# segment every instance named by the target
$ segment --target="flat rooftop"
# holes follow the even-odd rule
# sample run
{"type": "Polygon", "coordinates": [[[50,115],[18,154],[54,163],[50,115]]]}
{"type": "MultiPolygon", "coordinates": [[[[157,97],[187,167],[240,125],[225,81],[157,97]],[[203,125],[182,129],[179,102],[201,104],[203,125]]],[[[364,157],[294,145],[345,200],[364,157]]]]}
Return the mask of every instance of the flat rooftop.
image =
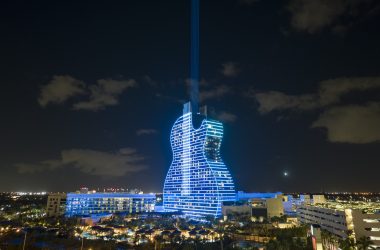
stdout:
{"type": "Polygon", "coordinates": [[[354,201],[332,201],[330,200],[325,203],[316,204],[311,206],[324,208],[337,210],[339,211],[343,211],[347,209],[358,210],[362,210],[364,214],[365,213],[370,214],[380,214],[380,202],[374,202],[354,201]]]}
{"type": "Polygon", "coordinates": [[[149,198],[153,199],[156,198],[156,194],[154,193],[141,194],[123,193],[102,193],[98,192],[100,193],[69,193],[67,194],[67,198],[149,198]]]}

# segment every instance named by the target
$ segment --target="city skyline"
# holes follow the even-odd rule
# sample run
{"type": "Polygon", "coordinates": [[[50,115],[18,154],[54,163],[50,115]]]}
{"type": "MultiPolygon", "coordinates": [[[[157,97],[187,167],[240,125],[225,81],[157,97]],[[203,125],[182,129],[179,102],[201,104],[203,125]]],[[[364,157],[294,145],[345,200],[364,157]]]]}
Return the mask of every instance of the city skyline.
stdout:
{"type": "MultiPolygon", "coordinates": [[[[189,98],[189,61],[190,1],[128,1],[120,5],[93,3],[54,3],[43,1],[36,4],[24,3],[21,9],[17,3],[6,3],[0,18],[4,32],[1,49],[2,81],[1,102],[3,118],[0,127],[1,148],[0,171],[0,191],[73,191],[81,186],[96,187],[121,187],[140,188],[147,192],[160,192],[172,159],[169,138],[171,127],[189,98]]],[[[380,5],[374,1],[359,1],[349,4],[345,1],[325,5],[319,0],[311,7],[304,1],[290,0],[285,3],[258,1],[227,0],[217,3],[201,0],[200,83],[200,103],[208,105],[210,117],[224,123],[222,154],[238,190],[251,191],[315,192],[330,191],[379,191],[376,177],[380,174],[378,152],[380,148],[380,82],[379,61],[380,57],[378,25],[380,5]],[[313,17],[309,9],[319,7],[313,17]]]]}

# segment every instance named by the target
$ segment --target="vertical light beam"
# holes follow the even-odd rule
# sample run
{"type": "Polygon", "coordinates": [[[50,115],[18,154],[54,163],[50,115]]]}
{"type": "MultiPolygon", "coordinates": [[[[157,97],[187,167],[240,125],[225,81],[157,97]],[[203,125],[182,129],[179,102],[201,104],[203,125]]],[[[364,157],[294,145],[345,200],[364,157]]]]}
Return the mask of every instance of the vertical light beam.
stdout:
{"type": "Polygon", "coordinates": [[[198,104],[199,106],[199,48],[199,0],[191,0],[191,39],[190,70],[191,92],[191,96],[192,113],[198,113],[199,111],[198,104]]]}

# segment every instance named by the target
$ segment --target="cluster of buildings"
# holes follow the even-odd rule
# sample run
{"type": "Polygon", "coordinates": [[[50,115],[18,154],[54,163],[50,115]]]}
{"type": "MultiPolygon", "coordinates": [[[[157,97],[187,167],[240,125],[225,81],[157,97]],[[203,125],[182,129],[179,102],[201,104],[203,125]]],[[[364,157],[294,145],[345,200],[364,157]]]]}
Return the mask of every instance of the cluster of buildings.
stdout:
{"type": "Polygon", "coordinates": [[[235,201],[231,202],[223,202],[222,207],[222,214],[225,220],[231,219],[236,216],[240,216],[242,215],[249,216],[260,221],[261,220],[269,220],[274,217],[280,217],[285,215],[285,205],[288,200],[286,196],[279,192],[275,193],[247,193],[241,191],[237,192],[235,201]]]}
{"type": "Polygon", "coordinates": [[[185,103],[183,110],[183,115],[178,118],[172,129],[170,139],[173,152],[173,160],[166,177],[162,194],[144,194],[140,192],[132,192],[128,193],[123,190],[103,190],[107,192],[94,192],[84,188],[78,192],[65,194],[53,194],[48,197],[47,216],[59,216],[63,215],[73,217],[103,216],[113,214],[127,214],[159,212],[164,213],[177,213],[185,217],[195,219],[217,218],[221,217],[225,220],[235,219],[247,215],[251,220],[270,221],[276,217],[280,218],[286,215],[298,223],[313,225],[329,232],[341,238],[352,237],[358,239],[363,236],[367,237],[374,242],[376,247],[380,247],[380,203],[362,202],[338,202],[326,201],[325,195],[300,195],[296,197],[279,193],[252,193],[236,192],[233,180],[221,157],[220,150],[223,134],[223,124],[191,111],[191,103],[185,103]],[[194,122],[197,118],[200,122],[199,128],[194,128],[194,122]]]}
{"type": "MultiPolygon", "coordinates": [[[[352,201],[336,201],[326,200],[324,195],[300,195],[296,197],[278,192],[276,193],[253,193],[237,192],[234,201],[226,201],[221,204],[221,217],[225,220],[233,220],[242,216],[247,216],[253,220],[262,221],[270,221],[275,217],[281,217],[285,215],[293,221],[297,221],[297,224],[315,225],[323,229],[340,238],[354,237],[357,240],[363,236],[367,237],[374,242],[374,246],[380,247],[380,203],[374,202],[352,201]]],[[[162,202],[162,194],[151,194],[118,192],[112,193],[99,193],[91,191],[86,192],[82,192],[49,194],[48,198],[47,209],[47,216],[92,217],[98,217],[114,214],[157,213],[168,212],[163,209],[162,202]]]]}
{"type": "Polygon", "coordinates": [[[373,202],[351,201],[327,201],[323,199],[308,196],[304,201],[297,206],[297,216],[300,224],[306,224],[317,225],[322,229],[327,231],[339,238],[353,237],[356,241],[362,237],[366,237],[374,243],[373,247],[380,248],[380,203],[373,202]]]}
{"type": "MultiPolygon", "coordinates": [[[[128,214],[161,212],[174,212],[165,210],[162,203],[163,195],[151,193],[147,194],[142,193],[112,192],[96,192],[92,191],[84,192],[77,191],[72,193],[56,193],[48,195],[47,208],[47,216],[52,217],[64,215],[70,217],[77,216],[81,217],[92,216],[100,216],[112,214],[128,214]]],[[[268,219],[275,216],[280,217],[285,214],[284,209],[286,206],[287,197],[280,193],[250,193],[238,192],[232,201],[226,201],[221,204],[221,212],[220,216],[224,216],[227,219],[236,214],[246,213],[248,215],[268,219]]]]}

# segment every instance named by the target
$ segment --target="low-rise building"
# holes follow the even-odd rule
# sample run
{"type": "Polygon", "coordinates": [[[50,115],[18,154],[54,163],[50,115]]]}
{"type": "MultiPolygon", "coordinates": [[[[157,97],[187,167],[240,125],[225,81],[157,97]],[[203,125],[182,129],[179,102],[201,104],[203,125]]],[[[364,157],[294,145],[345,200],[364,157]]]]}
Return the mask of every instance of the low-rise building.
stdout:
{"type": "Polygon", "coordinates": [[[120,193],[67,193],[66,212],[66,216],[91,216],[106,215],[110,214],[121,213],[130,214],[135,213],[154,212],[156,200],[156,194],[142,194],[120,193]]]}
{"type": "Polygon", "coordinates": [[[302,204],[297,209],[297,214],[300,222],[306,224],[315,224],[341,238],[345,238],[349,237],[349,234],[357,240],[361,237],[366,237],[374,242],[374,247],[380,248],[380,203],[364,202],[327,202],[325,203],[317,203],[314,205],[302,204]]]}
{"type": "Polygon", "coordinates": [[[224,202],[222,206],[222,215],[225,216],[226,216],[226,218],[237,215],[242,216],[247,216],[251,217],[252,215],[252,206],[245,204],[234,202],[224,202]]]}
{"type": "Polygon", "coordinates": [[[245,193],[241,191],[237,193],[237,197],[236,202],[224,202],[222,206],[222,212],[223,216],[230,217],[234,215],[248,215],[257,218],[264,218],[269,220],[274,217],[280,217],[284,215],[284,207],[283,203],[286,198],[280,193],[245,193]]]}
{"type": "Polygon", "coordinates": [[[50,194],[48,195],[47,204],[47,216],[50,217],[56,217],[64,215],[66,206],[66,197],[67,197],[65,193],[53,193],[55,194],[50,194]]]}
{"type": "Polygon", "coordinates": [[[312,197],[311,204],[314,205],[318,204],[322,204],[326,203],[326,199],[324,195],[313,195],[312,197]]]}
{"type": "Polygon", "coordinates": [[[280,197],[266,199],[265,202],[265,206],[267,210],[267,214],[268,218],[276,217],[280,217],[284,215],[284,208],[283,203],[283,199],[280,195],[280,197]]]}

